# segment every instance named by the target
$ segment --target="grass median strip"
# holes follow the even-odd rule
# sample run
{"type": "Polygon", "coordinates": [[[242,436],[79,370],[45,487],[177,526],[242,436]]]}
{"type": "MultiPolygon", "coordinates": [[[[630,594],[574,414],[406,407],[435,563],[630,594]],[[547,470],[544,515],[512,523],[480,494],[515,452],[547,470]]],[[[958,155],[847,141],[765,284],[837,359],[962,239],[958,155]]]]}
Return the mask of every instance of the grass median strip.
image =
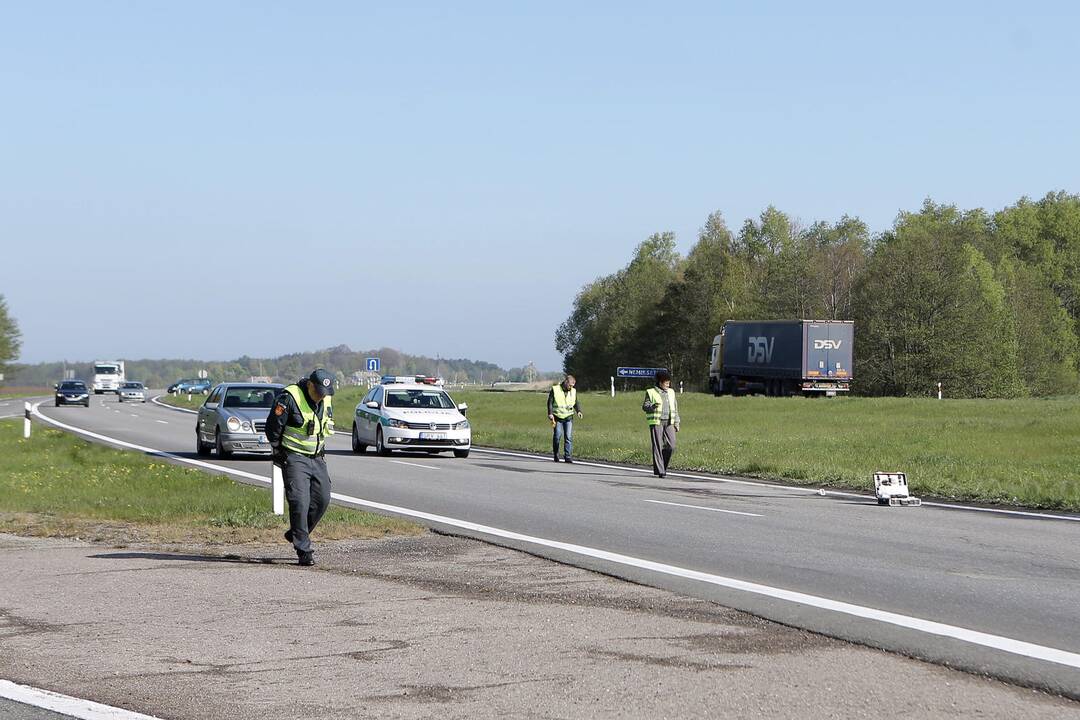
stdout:
{"type": "MultiPolygon", "coordinates": [[[[0,531],[20,534],[81,537],[111,541],[143,541],[221,543],[280,541],[288,521],[271,513],[269,490],[243,485],[228,478],[172,464],[136,452],[113,449],[90,443],[53,429],[37,427],[29,441],[22,438],[22,421],[1,421],[0,426],[0,531]]],[[[337,539],[421,533],[423,528],[405,521],[347,508],[331,507],[317,530],[318,539],[337,539]]]]}

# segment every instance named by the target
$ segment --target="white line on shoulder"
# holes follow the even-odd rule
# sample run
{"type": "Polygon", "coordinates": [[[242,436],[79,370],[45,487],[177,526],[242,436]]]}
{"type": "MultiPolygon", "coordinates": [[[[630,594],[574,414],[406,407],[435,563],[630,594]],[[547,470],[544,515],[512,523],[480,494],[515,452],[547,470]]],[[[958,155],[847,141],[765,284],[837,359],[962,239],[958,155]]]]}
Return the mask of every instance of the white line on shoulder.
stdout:
{"type": "Polygon", "coordinates": [[[0,678],[0,697],[83,720],[158,720],[152,716],[28,686],[14,683],[0,678]]]}

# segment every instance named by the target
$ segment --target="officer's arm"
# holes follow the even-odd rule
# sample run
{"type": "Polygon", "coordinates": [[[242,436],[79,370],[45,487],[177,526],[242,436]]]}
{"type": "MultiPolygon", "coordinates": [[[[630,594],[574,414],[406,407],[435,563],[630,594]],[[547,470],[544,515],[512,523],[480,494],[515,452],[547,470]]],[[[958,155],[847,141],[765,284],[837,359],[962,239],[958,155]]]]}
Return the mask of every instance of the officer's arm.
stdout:
{"type": "Polygon", "coordinates": [[[649,413],[655,409],[655,404],[651,400],[648,392],[646,392],[644,401],[642,405],[643,412],[649,413]]]}
{"type": "Polygon", "coordinates": [[[272,447],[279,448],[284,430],[290,417],[295,409],[295,404],[291,396],[287,393],[282,392],[278,396],[267,417],[266,432],[267,438],[272,447]]]}
{"type": "Polygon", "coordinates": [[[547,414],[551,417],[554,413],[554,390],[553,388],[549,390],[547,398],[547,414]]]}

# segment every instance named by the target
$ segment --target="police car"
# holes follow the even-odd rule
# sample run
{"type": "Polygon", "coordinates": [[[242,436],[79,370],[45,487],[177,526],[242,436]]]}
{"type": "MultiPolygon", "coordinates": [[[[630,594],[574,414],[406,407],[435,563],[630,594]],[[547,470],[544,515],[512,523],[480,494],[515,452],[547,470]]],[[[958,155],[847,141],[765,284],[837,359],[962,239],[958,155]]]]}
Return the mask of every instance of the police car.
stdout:
{"type": "Polygon", "coordinates": [[[371,445],[378,454],[385,456],[396,450],[412,450],[434,452],[451,450],[458,459],[468,457],[471,446],[471,427],[465,416],[467,404],[456,405],[445,390],[435,385],[390,381],[371,389],[356,406],[353,421],[352,448],[355,453],[363,453],[371,445]]]}

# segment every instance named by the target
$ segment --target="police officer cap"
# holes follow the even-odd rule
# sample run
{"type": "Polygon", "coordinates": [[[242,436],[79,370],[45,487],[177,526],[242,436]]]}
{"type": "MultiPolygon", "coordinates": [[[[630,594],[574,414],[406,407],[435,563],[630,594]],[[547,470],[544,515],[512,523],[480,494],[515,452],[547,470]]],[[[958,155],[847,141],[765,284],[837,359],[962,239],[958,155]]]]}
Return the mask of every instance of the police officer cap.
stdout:
{"type": "Polygon", "coordinates": [[[320,368],[311,373],[309,377],[309,382],[314,386],[315,390],[323,395],[334,395],[333,376],[327,370],[320,368]]]}

